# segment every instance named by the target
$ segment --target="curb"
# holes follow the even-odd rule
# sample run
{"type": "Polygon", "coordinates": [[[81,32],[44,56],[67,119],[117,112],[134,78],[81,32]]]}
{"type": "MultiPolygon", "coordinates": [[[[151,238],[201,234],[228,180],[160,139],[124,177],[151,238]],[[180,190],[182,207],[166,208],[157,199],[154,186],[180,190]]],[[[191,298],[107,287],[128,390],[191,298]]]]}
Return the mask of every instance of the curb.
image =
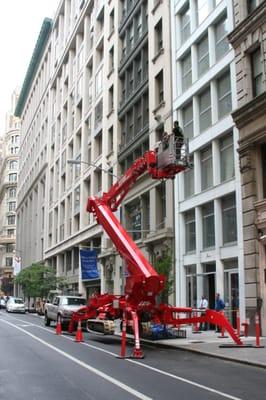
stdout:
{"type": "Polygon", "coordinates": [[[147,343],[154,346],[155,347],[166,348],[170,348],[176,350],[188,351],[194,353],[206,356],[207,357],[217,358],[228,361],[236,363],[243,364],[247,365],[261,368],[266,369],[266,364],[263,364],[258,362],[246,360],[237,359],[227,356],[214,353],[209,353],[205,351],[197,349],[194,349],[190,347],[186,347],[178,345],[174,345],[161,343],[155,343],[151,341],[142,339],[142,343],[147,343]]]}

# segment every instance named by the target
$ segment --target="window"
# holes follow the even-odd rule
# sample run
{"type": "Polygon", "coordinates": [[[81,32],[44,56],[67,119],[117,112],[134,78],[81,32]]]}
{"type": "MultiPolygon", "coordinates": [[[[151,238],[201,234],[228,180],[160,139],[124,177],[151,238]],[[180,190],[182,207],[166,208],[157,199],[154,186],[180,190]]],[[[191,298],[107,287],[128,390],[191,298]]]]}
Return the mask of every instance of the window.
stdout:
{"type": "MultiPolygon", "coordinates": [[[[194,168],[190,168],[192,169],[187,169],[184,173],[184,197],[187,198],[191,197],[194,193],[194,168]]],[[[192,160],[191,160],[192,162],[194,161],[192,160]]]]}
{"type": "Polygon", "coordinates": [[[218,113],[219,119],[226,115],[230,113],[232,109],[231,93],[231,89],[230,74],[229,72],[225,73],[222,77],[218,79],[217,83],[218,97],[218,113]]]}
{"type": "Polygon", "coordinates": [[[109,90],[109,112],[111,112],[114,108],[114,96],[113,85],[112,85],[109,90]]]}
{"type": "Polygon", "coordinates": [[[192,102],[185,107],[184,107],[182,111],[183,121],[183,130],[184,136],[186,139],[190,139],[193,138],[194,134],[193,133],[193,107],[192,102]]]}
{"type": "Polygon", "coordinates": [[[199,77],[203,75],[209,68],[209,50],[208,39],[208,35],[206,35],[198,44],[198,75],[199,77]]]}
{"type": "Polygon", "coordinates": [[[80,177],[81,169],[81,163],[79,163],[81,160],[81,155],[78,155],[75,160],[77,161],[77,164],[75,164],[75,170],[74,175],[75,173],[75,179],[78,179],[80,177]]]}
{"type": "Polygon", "coordinates": [[[77,72],[79,73],[82,68],[84,60],[84,51],[83,46],[82,46],[78,54],[77,59],[77,72]]]}
{"type": "Polygon", "coordinates": [[[8,267],[12,267],[13,263],[13,257],[6,257],[6,266],[8,267]]]}
{"type": "Polygon", "coordinates": [[[195,210],[191,210],[185,213],[185,230],[186,234],[185,239],[185,247],[186,253],[194,251],[196,248],[196,234],[195,215],[195,210]]]}
{"type": "Polygon", "coordinates": [[[155,27],[155,55],[158,54],[163,47],[163,35],[162,24],[162,20],[161,18],[155,27]]]}
{"type": "Polygon", "coordinates": [[[166,211],[166,189],[165,182],[163,182],[157,186],[156,187],[156,202],[158,206],[157,208],[156,223],[156,229],[162,229],[165,227],[166,211]]]}
{"type": "Polygon", "coordinates": [[[163,71],[162,69],[158,75],[157,75],[155,79],[156,79],[157,97],[157,105],[160,105],[164,100],[164,90],[163,71]]]}
{"type": "Polygon", "coordinates": [[[17,193],[17,192],[16,188],[10,188],[9,191],[9,197],[16,197],[17,193]]]}
{"type": "Polygon", "coordinates": [[[121,39],[122,41],[122,60],[126,55],[126,36],[125,36],[121,39]]]}
{"type": "Polygon", "coordinates": [[[136,104],[135,107],[135,113],[136,125],[135,127],[136,131],[136,135],[142,128],[142,104],[140,99],[136,104]]]}
{"type": "Polygon", "coordinates": [[[98,126],[102,123],[103,111],[103,104],[102,99],[97,105],[95,108],[95,129],[99,127],[98,126]]]}
{"type": "Polygon", "coordinates": [[[8,204],[8,211],[15,211],[16,209],[16,202],[14,201],[10,202],[8,204]]]}
{"type": "Polygon", "coordinates": [[[113,33],[114,27],[114,9],[113,9],[110,14],[110,30],[109,34],[111,35],[112,31],[113,33]]]}
{"type": "Polygon", "coordinates": [[[109,153],[113,151],[113,126],[109,128],[108,131],[108,151],[109,153]]]}
{"type": "Polygon", "coordinates": [[[189,5],[187,5],[185,9],[183,11],[180,16],[181,18],[181,42],[184,43],[190,36],[190,12],[189,5]]]}
{"type": "Polygon", "coordinates": [[[14,253],[17,251],[14,249],[14,245],[12,244],[7,244],[6,247],[6,253],[14,253]]]}
{"type": "Polygon", "coordinates": [[[197,0],[197,20],[199,26],[207,17],[208,15],[208,0],[197,0]]]}
{"type": "Polygon", "coordinates": [[[80,100],[82,96],[83,84],[83,75],[81,75],[77,82],[76,95],[76,101],[79,101],[80,100]]]}
{"type": "Polygon", "coordinates": [[[203,247],[204,249],[212,247],[215,245],[215,237],[214,216],[214,206],[213,202],[209,202],[211,203],[208,203],[202,207],[203,230],[203,247]]]}
{"type": "Polygon", "coordinates": [[[258,5],[258,1],[260,0],[247,0],[247,8],[248,14],[252,13],[258,5]]]}
{"type": "Polygon", "coordinates": [[[182,88],[184,92],[188,87],[190,87],[192,83],[192,74],[191,59],[191,55],[190,53],[185,57],[183,58],[182,63],[182,88]]]}
{"type": "Polygon", "coordinates": [[[75,213],[79,212],[80,210],[80,186],[79,186],[75,189],[74,194],[74,209],[75,213]]]}
{"type": "Polygon", "coordinates": [[[261,152],[262,168],[263,190],[263,197],[265,200],[266,196],[266,144],[263,144],[261,148],[261,152]]]}
{"type": "Polygon", "coordinates": [[[212,150],[211,146],[201,151],[201,190],[205,190],[213,185],[213,176],[212,155],[212,150]]]}
{"type": "Polygon", "coordinates": [[[13,173],[9,174],[9,182],[16,182],[17,180],[17,173],[13,173]]]}
{"type": "Polygon", "coordinates": [[[226,17],[216,24],[215,29],[215,39],[216,57],[216,61],[220,60],[225,53],[229,50],[229,45],[227,37],[228,34],[227,19],[226,17]]]}
{"type": "Polygon", "coordinates": [[[251,54],[252,74],[252,80],[253,96],[255,97],[259,95],[264,92],[263,83],[263,63],[261,57],[261,50],[262,49],[258,48],[251,54]]]}
{"type": "Polygon", "coordinates": [[[132,23],[129,29],[128,35],[129,39],[129,49],[132,49],[134,44],[134,27],[132,23]]]}
{"type": "Polygon", "coordinates": [[[207,90],[200,95],[199,96],[199,101],[200,121],[200,132],[202,132],[211,126],[212,121],[211,120],[211,99],[210,88],[207,89],[207,90]]]}
{"type": "Polygon", "coordinates": [[[127,77],[128,79],[128,95],[131,95],[134,89],[134,78],[133,67],[131,68],[129,68],[127,77]]]}
{"type": "Polygon", "coordinates": [[[103,84],[103,69],[101,68],[97,73],[95,79],[95,93],[96,97],[102,92],[103,84]]]}
{"type": "Polygon", "coordinates": [[[141,12],[140,12],[137,17],[136,20],[136,39],[140,38],[140,37],[142,34],[142,17],[141,12]]]}
{"type": "Polygon", "coordinates": [[[112,70],[113,72],[114,66],[114,47],[112,47],[109,51],[109,72],[110,74],[112,70]]]}
{"type": "Polygon", "coordinates": [[[141,56],[139,55],[135,60],[135,77],[136,87],[141,83],[142,79],[142,65],[141,56]]]}
{"type": "Polygon", "coordinates": [[[12,170],[14,170],[18,168],[18,162],[15,160],[11,160],[13,161],[10,161],[9,165],[9,169],[12,170]]]}
{"type": "Polygon", "coordinates": [[[223,182],[234,177],[234,153],[233,138],[232,134],[230,134],[220,139],[219,145],[220,149],[220,162],[221,178],[221,182],[223,182]]]}
{"type": "Polygon", "coordinates": [[[13,229],[7,229],[7,236],[10,237],[14,236],[15,234],[15,230],[13,229]]]}
{"type": "Polygon", "coordinates": [[[15,223],[15,215],[10,215],[12,216],[7,216],[7,221],[8,225],[14,225],[15,223]]]}
{"type": "Polygon", "coordinates": [[[96,157],[100,156],[102,153],[102,133],[99,133],[95,138],[95,153],[96,157]]]}
{"type": "Polygon", "coordinates": [[[131,235],[133,239],[133,240],[137,240],[141,238],[141,209],[140,200],[138,199],[139,200],[133,202],[126,206],[126,210],[127,226],[131,235]]]}
{"type": "Polygon", "coordinates": [[[223,244],[235,242],[237,241],[237,225],[236,212],[235,193],[232,194],[223,198],[222,199],[222,214],[223,236],[223,244]]]}

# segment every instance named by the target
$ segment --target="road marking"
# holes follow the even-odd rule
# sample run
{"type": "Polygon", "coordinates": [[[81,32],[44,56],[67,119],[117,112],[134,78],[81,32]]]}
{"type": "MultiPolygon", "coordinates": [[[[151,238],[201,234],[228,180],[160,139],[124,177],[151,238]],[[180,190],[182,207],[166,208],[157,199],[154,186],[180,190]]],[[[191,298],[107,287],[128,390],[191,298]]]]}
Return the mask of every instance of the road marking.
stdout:
{"type": "Polygon", "coordinates": [[[82,367],[88,370],[122,389],[139,399],[144,400],[151,400],[153,399],[136,390],[127,385],[122,383],[99,370],[74,357],[52,345],[27,331],[16,325],[3,319],[0,319],[3,322],[11,326],[29,336],[42,344],[72,361],[82,367]]]}
{"type": "MultiPolygon", "coordinates": [[[[241,398],[237,397],[231,395],[217,390],[187,379],[167,372],[148,365],[137,361],[132,359],[124,359],[127,361],[131,363],[133,363],[145,368],[149,369],[161,374],[194,386],[198,387],[202,389],[219,395],[225,398],[232,400],[242,400],[241,398]]],[[[81,344],[88,347],[104,353],[108,354],[112,356],[117,357],[117,354],[114,353],[105,349],[86,343],[83,342],[79,344],[81,344]]],[[[34,326],[45,330],[51,333],[54,333],[51,330],[32,323],[29,324],[32,326],[34,326]]],[[[72,337],[67,336],[63,334],[62,336],[67,339],[72,341],[76,340],[72,337]]],[[[21,321],[20,319],[13,317],[14,318],[21,321]]]]}
{"type": "Polygon", "coordinates": [[[129,362],[133,363],[151,370],[158,373],[168,376],[172,378],[197,387],[205,390],[219,395],[225,398],[232,400],[242,400],[241,398],[233,396],[228,394],[209,387],[181,377],[161,370],[143,363],[133,360],[128,359],[129,362]]]}

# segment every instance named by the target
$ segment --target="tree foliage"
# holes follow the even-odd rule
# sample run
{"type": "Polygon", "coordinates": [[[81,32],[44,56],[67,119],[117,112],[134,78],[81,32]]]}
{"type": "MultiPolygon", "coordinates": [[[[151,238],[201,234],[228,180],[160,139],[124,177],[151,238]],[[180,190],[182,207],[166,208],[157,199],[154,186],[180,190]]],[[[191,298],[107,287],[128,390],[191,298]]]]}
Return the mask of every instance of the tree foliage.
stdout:
{"type": "Polygon", "coordinates": [[[166,276],[165,277],[165,286],[160,296],[160,300],[165,303],[168,303],[168,299],[170,295],[174,292],[174,280],[173,267],[173,263],[172,256],[168,254],[164,254],[163,256],[160,256],[156,258],[155,263],[155,268],[158,273],[158,274],[166,276]]]}
{"type": "Polygon", "coordinates": [[[56,272],[53,268],[49,266],[45,266],[41,264],[32,264],[31,266],[26,268],[22,269],[15,279],[15,282],[21,286],[24,294],[27,297],[34,297],[32,298],[41,297],[47,297],[49,291],[55,289],[59,287],[64,283],[64,279],[56,277],[56,272]]]}

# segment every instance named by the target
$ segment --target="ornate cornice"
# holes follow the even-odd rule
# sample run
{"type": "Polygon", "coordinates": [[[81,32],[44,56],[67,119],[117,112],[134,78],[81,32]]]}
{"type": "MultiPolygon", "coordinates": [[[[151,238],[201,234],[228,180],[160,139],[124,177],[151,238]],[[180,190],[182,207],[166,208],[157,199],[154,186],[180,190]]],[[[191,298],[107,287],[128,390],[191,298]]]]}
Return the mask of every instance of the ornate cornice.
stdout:
{"type": "Polygon", "coordinates": [[[263,24],[265,23],[266,19],[266,1],[263,1],[249,16],[239,23],[233,31],[228,35],[228,39],[234,48],[238,47],[248,34],[253,32],[263,24]]]}
{"type": "Polygon", "coordinates": [[[266,92],[263,92],[263,93],[237,109],[232,113],[232,116],[236,125],[238,129],[240,129],[253,121],[254,121],[259,117],[265,114],[266,106],[266,92]]]}

